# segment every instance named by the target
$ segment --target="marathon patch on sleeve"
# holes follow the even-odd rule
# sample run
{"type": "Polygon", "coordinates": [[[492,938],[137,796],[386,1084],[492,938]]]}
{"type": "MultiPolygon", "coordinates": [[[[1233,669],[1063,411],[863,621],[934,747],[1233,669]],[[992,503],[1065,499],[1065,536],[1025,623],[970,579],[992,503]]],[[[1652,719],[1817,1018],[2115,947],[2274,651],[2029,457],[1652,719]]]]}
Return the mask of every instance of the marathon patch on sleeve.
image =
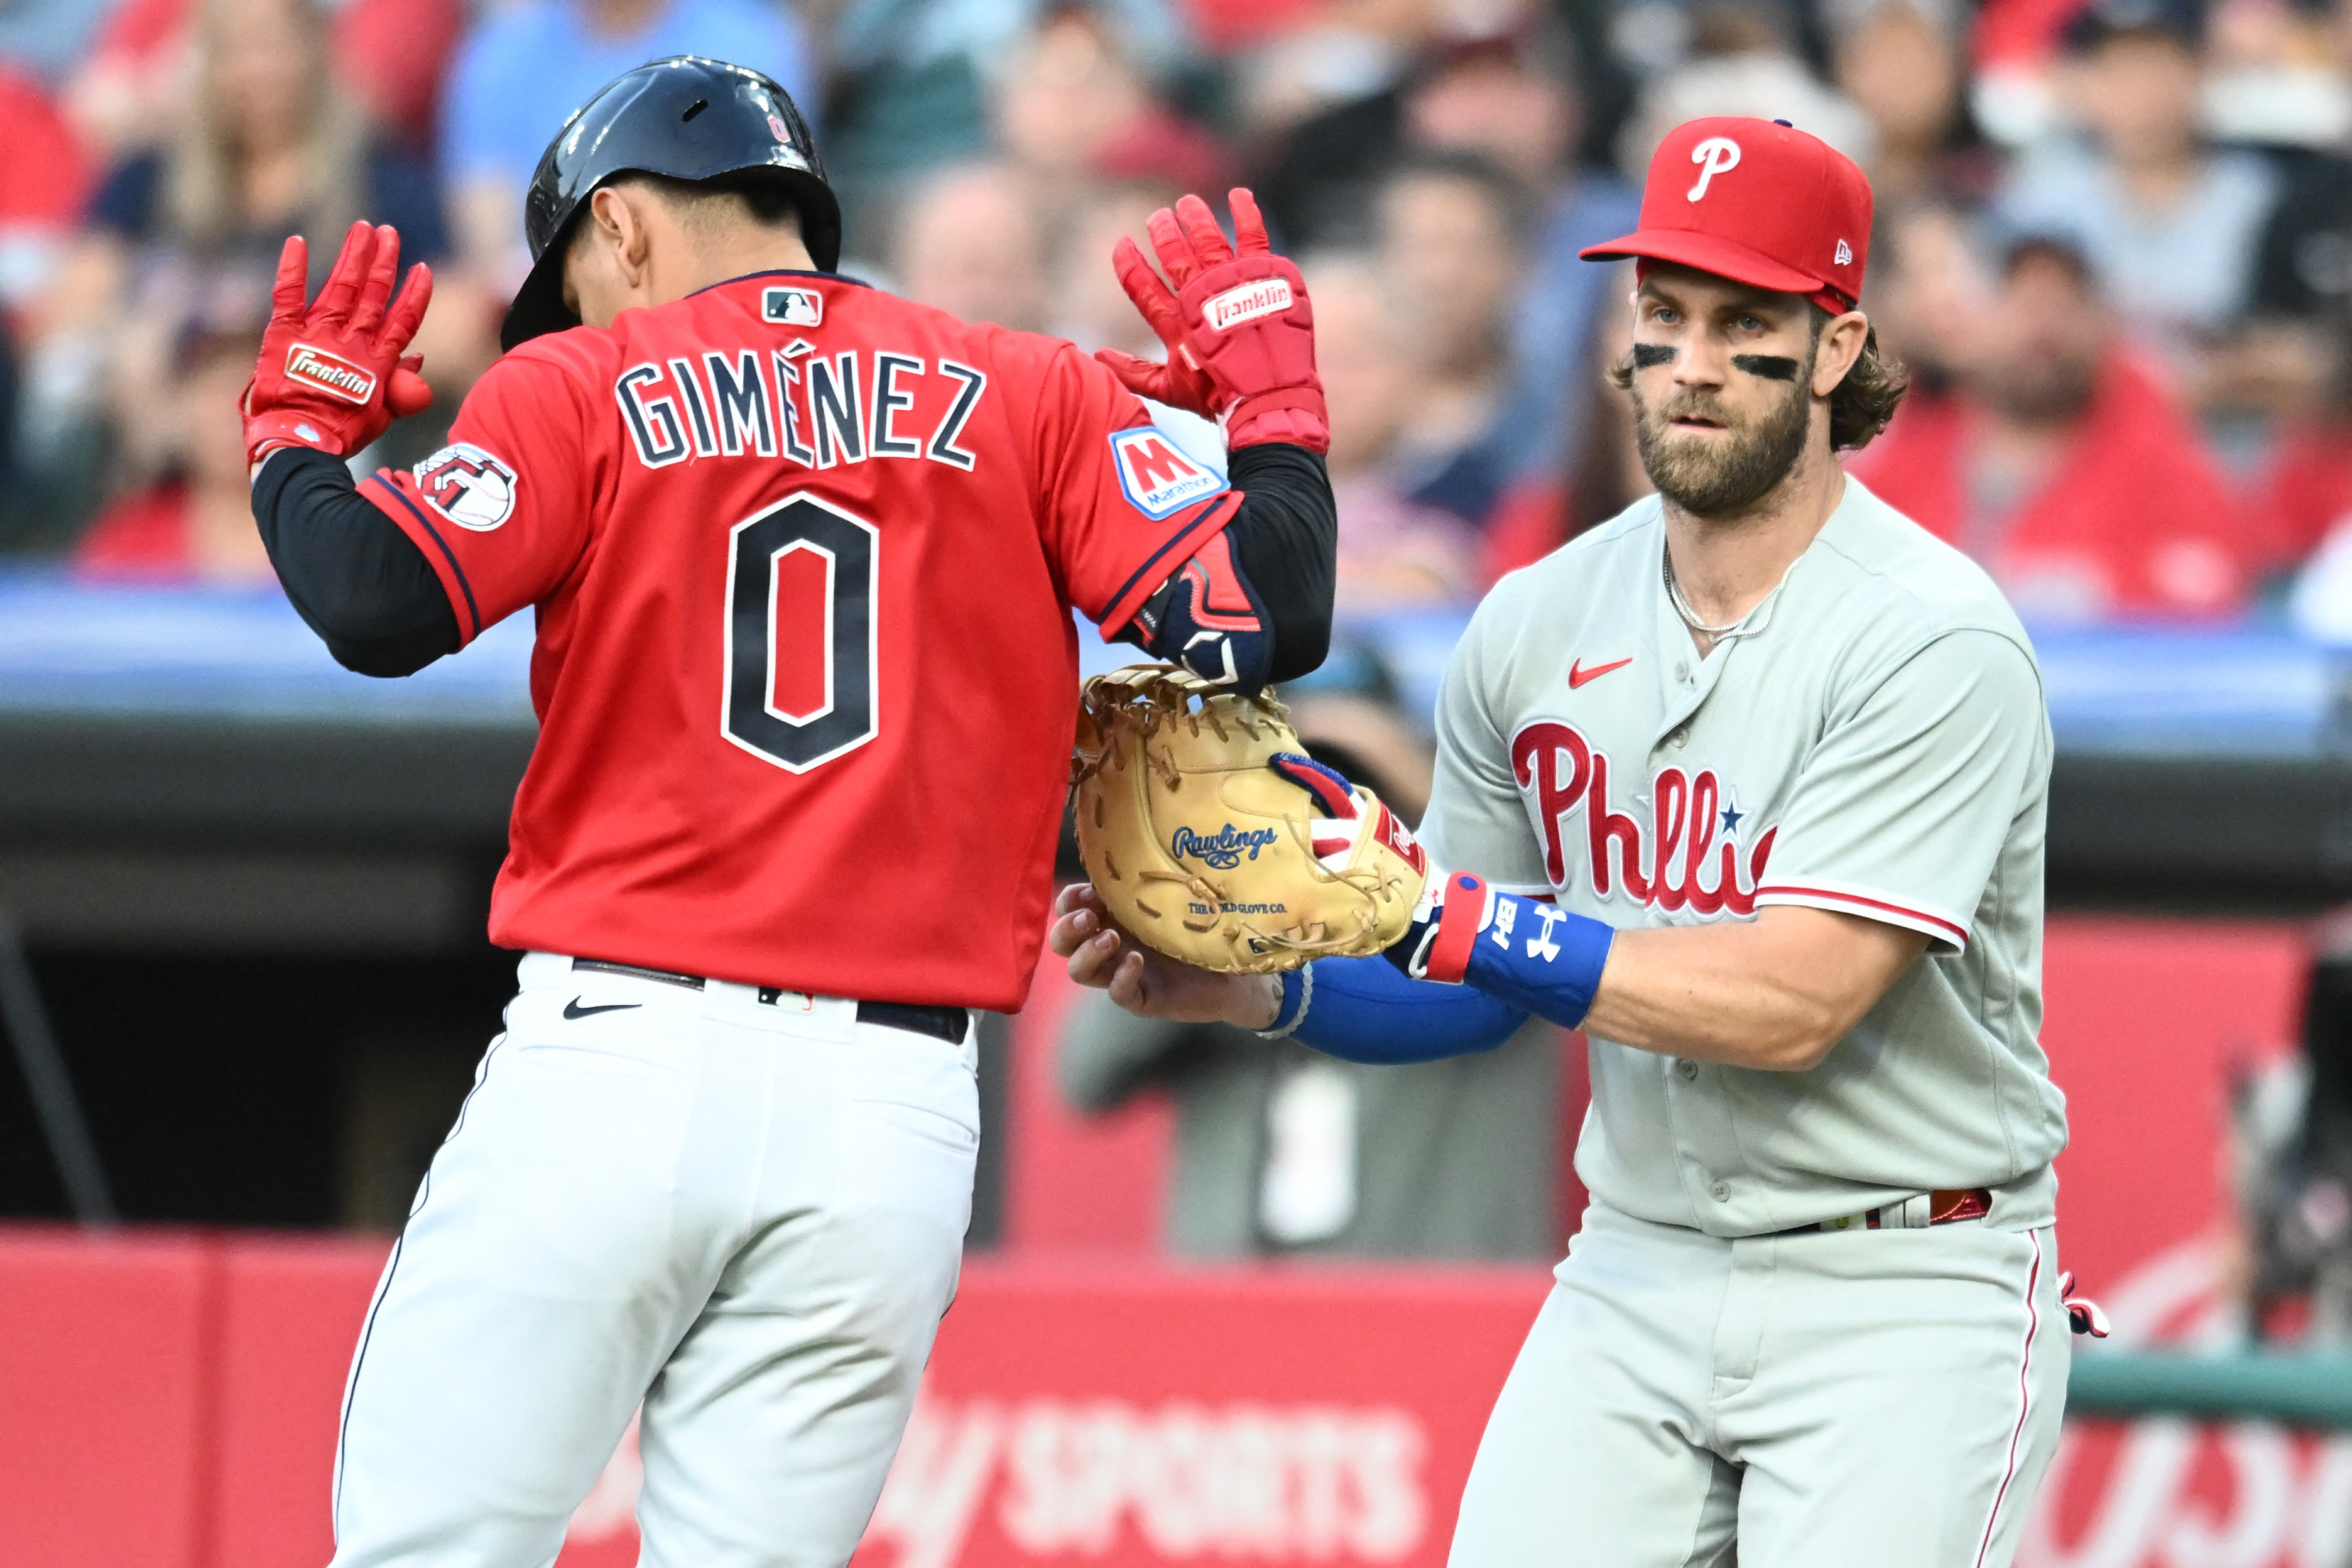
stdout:
{"type": "Polygon", "coordinates": [[[802,327],[815,327],[823,322],[823,296],[814,289],[789,287],[770,287],[762,294],[762,315],[766,322],[802,327]]]}
{"type": "Polygon", "coordinates": [[[289,379],[362,407],[373,401],[378,381],[373,373],[347,360],[303,342],[290,344],[284,371],[289,379]]]}
{"type": "Polygon", "coordinates": [[[1109,438],[1120,484],[1127,500],[1151,521],[1162,521],[1199,500],[1226,488],[1223,477],[1184,454],[1166,434],[1154,426],[1143,426],[1114,433],[1109,438]]]}
{"type": "Polygon", "coordinates": [[[1224,291],[1205,300],[1202,307],[1206,323],[1213,330],[1223,331],[1250,321],[1288,310],[1295,300],[1288,280],[1279,277],[1254,280],[1224,291]]]}
{"type": "Polygon", "coordinates": [[[496,530],[513,514],[519,477],[511,467],[477,446],[457,442],[416,464],[413,472],[424,497],[450,521],[474,531],[496,530]]]}

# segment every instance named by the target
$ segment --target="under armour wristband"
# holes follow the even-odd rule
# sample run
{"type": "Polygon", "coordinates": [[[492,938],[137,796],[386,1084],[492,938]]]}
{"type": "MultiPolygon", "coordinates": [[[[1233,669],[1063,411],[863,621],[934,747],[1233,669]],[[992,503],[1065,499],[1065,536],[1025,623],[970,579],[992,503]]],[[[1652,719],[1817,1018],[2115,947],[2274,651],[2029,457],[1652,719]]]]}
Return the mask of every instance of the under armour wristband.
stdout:
{"type": "Polygon", "coordinates": [[[1450,884],[1425,967],[1432,982],[1457,974],[1463,984],[1569,1028],[1580,1027],[1599,985],[1616,932],[1610,925],[1523,896],[1492,890],[1478,883],[1480,897],[1465,896],[1450,884]]]}
{"type": "Polygon", "coordinates": [[[1284,976],[1284,1002],[1269,1035],[1285,1032],[1319,1052],[1362,1064],[1391,1065],[1431,1060],[1485,1051],[1499,1046],[1526,1021],[1527,1012],[1471,987],[1408,979],[1382,956],[1324,959],[1284,976]]]}

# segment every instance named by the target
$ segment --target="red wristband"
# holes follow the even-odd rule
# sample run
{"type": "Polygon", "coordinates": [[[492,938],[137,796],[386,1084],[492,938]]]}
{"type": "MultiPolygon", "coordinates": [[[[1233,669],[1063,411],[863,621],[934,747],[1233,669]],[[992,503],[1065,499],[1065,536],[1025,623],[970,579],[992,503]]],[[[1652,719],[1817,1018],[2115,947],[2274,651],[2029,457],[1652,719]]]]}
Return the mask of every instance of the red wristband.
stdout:
{"type": "Polygon", "coordinates": [[[248,464],[257,464],[274,451],[290,447],[304,447],[344,457],[332,433],[325,430],[311,416],[296,410],[278,409],[249,416],[245,423],[248,464]]]}
{"type": "Polygon", "coordinates": [[[1448,878],[1444,901],[1440,910],[1437,933],[1430,947],[1423,972],[1425,978],[1447,984],[1461,984],[1465,975],[1474,944],[1480,930],[1487,900],[1487,885],[1475,874],[1458,871],[1448,878]]]}
{"type": "Polygon", "coordinates": [[[1284,387],[1239,398],[1225,413],[1228,448],[1280,442],[1297,445],[1322,455],[1328,452],[1330,437],[1325,399],[1319,384],[1284,387]]]}

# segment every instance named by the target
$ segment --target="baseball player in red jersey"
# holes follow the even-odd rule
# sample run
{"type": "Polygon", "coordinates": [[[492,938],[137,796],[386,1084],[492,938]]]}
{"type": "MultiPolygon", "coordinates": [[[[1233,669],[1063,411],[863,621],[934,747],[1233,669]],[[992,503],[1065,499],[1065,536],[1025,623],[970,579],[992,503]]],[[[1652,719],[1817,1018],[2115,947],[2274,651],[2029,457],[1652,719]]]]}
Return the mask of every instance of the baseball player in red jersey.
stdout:
{"type": "Polygon", "coordinates": [[[1319,454],[1328,443],[1305,290],[1236,192],[1237,256],[1195,199],[1151,225],[1173,293],[1125,246],[1120,273],[1172,351],[1169,366],[1091,361],[1063,342],[964,323],[834,274],[840,218],[799,116],[776,83],[740,68],[683,57],[627,73],[572,117],[542,160],[526,215],[537,266],[507,320],[507,353],[465,401],[443,452],[354,485],[342,461],[419,398],[406,344],[430,285],[419,268],[396,300],[397,237],[359,225],[317,303],[304,306],[300,242],[292,242],[247,412],[257,518],[291,599],[346,665],[406,674],[526,605],[538,616],[531,692],[541,724],[491,906],[492,940],[523,951],[520,991],[387,1266],[356,1352],[345,1403],[335,1498],[337,1564],[542,1564],[641,1404],[643,1562],[702,1567],[845,1562],[878,1493],[959,1266],[978,1130],[968,1010],[1021,1005],[1043,934],[1071,732],[1076,607],[1112,634],[1248,688],[1314,667],[1328,640],[1333,519],[1319,454]],[[1126,383],[1226,423],[1233,482],[1165,441],[1126,383]]]}

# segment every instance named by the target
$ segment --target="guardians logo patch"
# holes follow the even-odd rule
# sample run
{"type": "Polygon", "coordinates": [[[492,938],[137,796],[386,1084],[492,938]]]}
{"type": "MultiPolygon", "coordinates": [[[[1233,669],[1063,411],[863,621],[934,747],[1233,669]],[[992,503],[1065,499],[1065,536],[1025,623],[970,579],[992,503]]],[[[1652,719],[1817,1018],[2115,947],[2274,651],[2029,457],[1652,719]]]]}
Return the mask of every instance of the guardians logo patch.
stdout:
{"type": "Polygon", "coordinates": [[[420,490],[433,506],[452,521],[473,531],[489,531],[500,526],[513,513],[519,479],[512,467],[477,446],[457,442],[418,463],[413,470],[420,490]]]}

